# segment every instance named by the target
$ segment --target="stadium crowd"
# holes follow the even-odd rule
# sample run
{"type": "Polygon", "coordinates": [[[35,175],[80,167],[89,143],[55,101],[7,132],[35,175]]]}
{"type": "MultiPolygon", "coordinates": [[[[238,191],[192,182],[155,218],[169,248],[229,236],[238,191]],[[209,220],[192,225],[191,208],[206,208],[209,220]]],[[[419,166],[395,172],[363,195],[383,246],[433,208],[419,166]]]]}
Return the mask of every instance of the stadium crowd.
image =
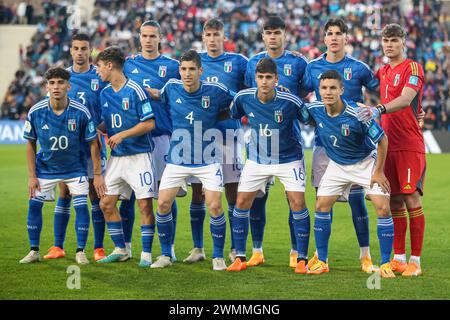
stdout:
{"type": "MultiPolygon", "coordinates": [[[[210,17],[219,17],[224,21],[228,38],[224,50],[243,54],[249,57],[265,49],[260,34],[262,20],[270,13],[280,14],[287,20],[288,49],[302,52],[309,60],[318,57],[324,50],[322,30],[324,22],[332,16],[343,16],[350,27],[350,31],[347,52],[356,58],[366,62],[375,72],[386,62],[383,58],[379,39],[381,27],[387,23],[398,23],[407,29],[407,56],[423,64],[426,77],[423,102],[425,113],[425,128],[450,130],[450,98],[448,89],[450,73],[450,17],[444,13],[442,1],[435,0],[429,1],[371,0],[359,5],[358,1],[326,0],[319,1],[307,0],[269,1],[242,0],[234,1],[199,0],[146,0],[123,1],[119,0],[97,0],[91,19],[82,23],[77,29],[90,35],[94,46],[93,57],[109,45],[118,44],[128,55],[139,51],[138,31],[142,22],[149,19],[159,20],[165,35],[161,50],[163,54],[176,58],[189,48],[202,50],[201,36],[203,23],[210,17]]],[[[43,74],[50,66],[57,65],[69,66],[69,41],[75,29],[70,29],[72,9],[69,1],[58,2],[49,0],[38,3],[32,1],[9,5],[4,1],[0,1],[0,23],[38,23],[38,29],[29,46],[20,49],[21,65],[8,89],[1,106],[1,119],[24,119],[29,108],[46,94],[43,84],[43,74]],[[26,13],[31,12],[30,19],[26,13]],[[25,7],[17,8],[24,3],[25,7]],[[26,17],[25,21],[19,14],[26,17]]],[[[367,93],[366,102],[375,104],[376,98],[367,93]]]]}

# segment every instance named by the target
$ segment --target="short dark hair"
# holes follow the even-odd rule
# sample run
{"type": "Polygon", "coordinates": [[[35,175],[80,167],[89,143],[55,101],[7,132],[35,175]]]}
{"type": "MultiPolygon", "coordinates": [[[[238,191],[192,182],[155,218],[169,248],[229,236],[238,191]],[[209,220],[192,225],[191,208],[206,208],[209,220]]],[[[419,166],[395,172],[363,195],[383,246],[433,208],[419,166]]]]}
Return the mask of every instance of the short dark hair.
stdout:
{"type": "Polygon", "coordinates": [[[283,19],[279,16],[275,15],[270,15],[265,21],[263,25],[263,30],[272,29],[276,29],[281,28],[279,29],[285,30],[286,29],[286,25],[283,19]]]}
{"type": "Polygon", "coordinates": [[[180,64],[184,61],[192,61],[196,64],[198,68],[202,67],[201,59],[200,56],[195,50],[191,49],[190,49],[183,54],[180,59],[180,64]]]}
{"type": "Polygon", "coordinates": [[[203,31],[205,31],[207,29],[219,30],[220,31],[224,30],[224,25],[222,21],[218,19],[214,18],[206,21],[203,27],[203,31]]]}
{"type": "Polygon", "coordinates": [[[277,68],[277,66],[274,60],[270,58],[261,58],[263,59],[259,60],[256,66],[255,74],[256,73],[271,73],[277,75],[278,75],[277,68]]]}
{"type": "Polygon", "coordinates": [[[107,48],[103,51],[99,53],[97,57],[97,61],[110,62],[117,68],[118,68],[122,69],[125,62],[125,58],[124,54],[119,47],[113,46],[107,48]]]}
{"type": "Polygon", "coordinates": [[[140,29],[140,30],[144,27],[149,26],[157,28],[158,31],[161,35],[161,25],[155,20],[147,20],[141,24],[140,29]]]}
{"type": "Polygon", "coordinates": [[[404,29],[398,24],[392,23],[394,24],[389,24],[384,27],[381,32],[381,36],[387,38],[395,37],[399,37],[403,39],[403,41],[406,37],[406,33],[404,29]]]}
{"type": "Polygon", "coordinates": [[[320,75],[320,81],[327,79],[332,79],[336,80],[341,84],[339,85],[343,86],[343,82],[342,78],[339,73],[335,70],[329,70],[320,75]]]}
{"type": "Polygon", "coordinates": [[[348,33],[348,27],[345,21],[341,18],[330,18],[326,23],[324,27],[324,33],[326,33],[329,28],[333,26],[337,26],[343,34],[344,33],[348,33]]]}
{"type": "Polygon", "coordinates": [[[87,41],[90,45],[90,38],[87,34],[83,33],[78,33],[74,35],[73,34],[71,41],[71,42],[76,41],[87,41]]]}
{"type": "Polygon", "coordinates": [[[52,67],[47,70],[44,75],[44,78],[48,81],[51,79],[58,78],[65,79],[63,80],[69,81],[70,77],[70,72],[63,68],[59,67],[52,67]]]}

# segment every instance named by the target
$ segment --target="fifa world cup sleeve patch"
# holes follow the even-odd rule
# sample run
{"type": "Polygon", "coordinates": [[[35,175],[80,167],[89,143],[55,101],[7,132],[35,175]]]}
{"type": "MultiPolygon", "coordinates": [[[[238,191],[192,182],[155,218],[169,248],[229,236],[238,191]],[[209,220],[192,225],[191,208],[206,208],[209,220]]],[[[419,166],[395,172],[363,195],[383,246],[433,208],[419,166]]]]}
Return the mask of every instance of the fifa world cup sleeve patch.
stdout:
{"type": "Polygon", "coordinates": [[[146,102],[146,103],[142,105],[142,111],[144,114],[151,113],[152,111],[151,107],[149,102],[146,102]]]}
{"type": "Polygon", "coordinates": [[[30,133],[32,128],[31,123],[27,120],[26,120],[24,128],[24,130],[26,133],[30,133]]]}
{"type": "Polygon", "coordinates": [[[418,85],[419,78],[416,76],[410,76],[408,82],[410,84],[416,86],[418,85]]]}
{"type": "Polygon", "coordinates": [[[90,133],[93,133],[95,131],[95,127],[93,122],[91,120],[88,125],[88,129],[90,133]]]}
{"type": "Polygon", "coordinates": [[[373,140],[377,140],[379,138],[381,131],[377,126],[373,125],[370,128],[368,133],[370,138],[373,140]]]}

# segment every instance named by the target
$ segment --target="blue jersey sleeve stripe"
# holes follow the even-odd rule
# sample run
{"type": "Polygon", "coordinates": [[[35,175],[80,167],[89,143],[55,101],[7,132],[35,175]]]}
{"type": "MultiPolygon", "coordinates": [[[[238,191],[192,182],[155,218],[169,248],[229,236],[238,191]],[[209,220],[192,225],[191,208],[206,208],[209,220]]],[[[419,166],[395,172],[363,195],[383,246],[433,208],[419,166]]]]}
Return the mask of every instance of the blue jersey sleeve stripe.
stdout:
{"type": "Polygon", "coordinates": [[[242,90],[237,93],[234,98],[235,101],[237,97],[244,95],[251,94],[255,94],[256,90],[255,88],[252,88],[248,89],[242,90]]]}
{"type": "Polygon", "coordinates": [[[25,134],[24,133],[23,137],[30,140],[38,140],[36,138],[25,134]]]}
{"type": "Polygon", "coordinates": [[[31,108],[30,109],[28,113],[29,114],[30,114],[36,110],[48,106],[48,100],[46,99],[44,100],[43,100],[37,103],[31,108]]]}
{"type": "Polygon", "coordinates": [[[142,122],[152,118],[154,118],[154,113],[150,113],[152,114],[148,114],[143,117],[140,118],[141,123],[142,122]]]}
{"type": "Polygon", "coordinates": [[[89,120],[91,119],[91,115],[88,109],[81,104],[74,102],[76,101],[71,100],[70,104],[69,104],[70,106],[83,112],[86,114],[89,120]]]}
{"type": "Polygon", "coordinates": [[[89,142],[90,141],[94,140],[97,136],[97,134],[95,134],[93,135],[86,138],[85,137],[85,141],[89,142]]]}
{"type": "Polygon", "coordinates": [[[207,86],[214,86],[218,87],[223,90],[227,92],[228,92],[228,88],[224,85],[220,83],[214,82],[204,82],[203,84],[207,86]]]}
{"type": "Polygon", "coordinates": [[[130,87],[137,93],[140,100],[141,101],[143,101],[148,98],[147,97],[145,93],[143,92],[141,87],[140,87],[134,82],[130,80],[127,85],[128,86],[130,87]]]}
{"type": "Polygon", "coordinates": [[[292,97],[283,96],[279,96],[280,99],[287,100],[292,102],[298,106],[300,109],[303,105],[303,103],[296,99],[292,99],[292,97]]]}

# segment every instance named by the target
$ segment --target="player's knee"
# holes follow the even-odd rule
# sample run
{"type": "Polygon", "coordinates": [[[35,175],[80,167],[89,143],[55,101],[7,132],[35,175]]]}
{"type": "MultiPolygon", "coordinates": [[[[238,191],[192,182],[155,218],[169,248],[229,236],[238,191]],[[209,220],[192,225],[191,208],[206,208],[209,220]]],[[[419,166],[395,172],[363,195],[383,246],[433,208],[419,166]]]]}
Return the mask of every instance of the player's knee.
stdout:
{"type": "Polygon", "coordinates": [[[208,208],[211,215],[216,216],[220,215],[222,212],[223,211],[222,208],[220,201],[214,201],[209,204],[208,208]]]}
{"type": "Polygon", "coordinates": [[[329,205],[318,200],[317,200],[315,208],[316,212],[328,212],[332,209],[331,208],[329,205]]]}
{"type": "Polygon", "coordinates": [[[306,208],[306,204],[304,199],[298,198],[294,198],[296,199],[291,199],[290,198],[289,203],[291,210],[296,211],[300,211],[305,209],[306,208]]]}
{"type": "Polygon", "coordinates": [[[382,203],[384,204],[377,205],[376,210],[378,216],[381,217],[385,218],[391,216],[390,207],[388,203],[382,203]]]}
{"type": "Polygon", "coordinates": [[[161,214],[165,214],[170,212],[172,207],[172,202],[162,199],[158,199],[158,212],[161,214]]]}
{"type": "Polygon", "coordinates": [[[105,198],[100,201],[100,207],[102,211],[105,215],[112,215],[114,211],[114,204],[110,201],[109,201],[105,198]]]}

